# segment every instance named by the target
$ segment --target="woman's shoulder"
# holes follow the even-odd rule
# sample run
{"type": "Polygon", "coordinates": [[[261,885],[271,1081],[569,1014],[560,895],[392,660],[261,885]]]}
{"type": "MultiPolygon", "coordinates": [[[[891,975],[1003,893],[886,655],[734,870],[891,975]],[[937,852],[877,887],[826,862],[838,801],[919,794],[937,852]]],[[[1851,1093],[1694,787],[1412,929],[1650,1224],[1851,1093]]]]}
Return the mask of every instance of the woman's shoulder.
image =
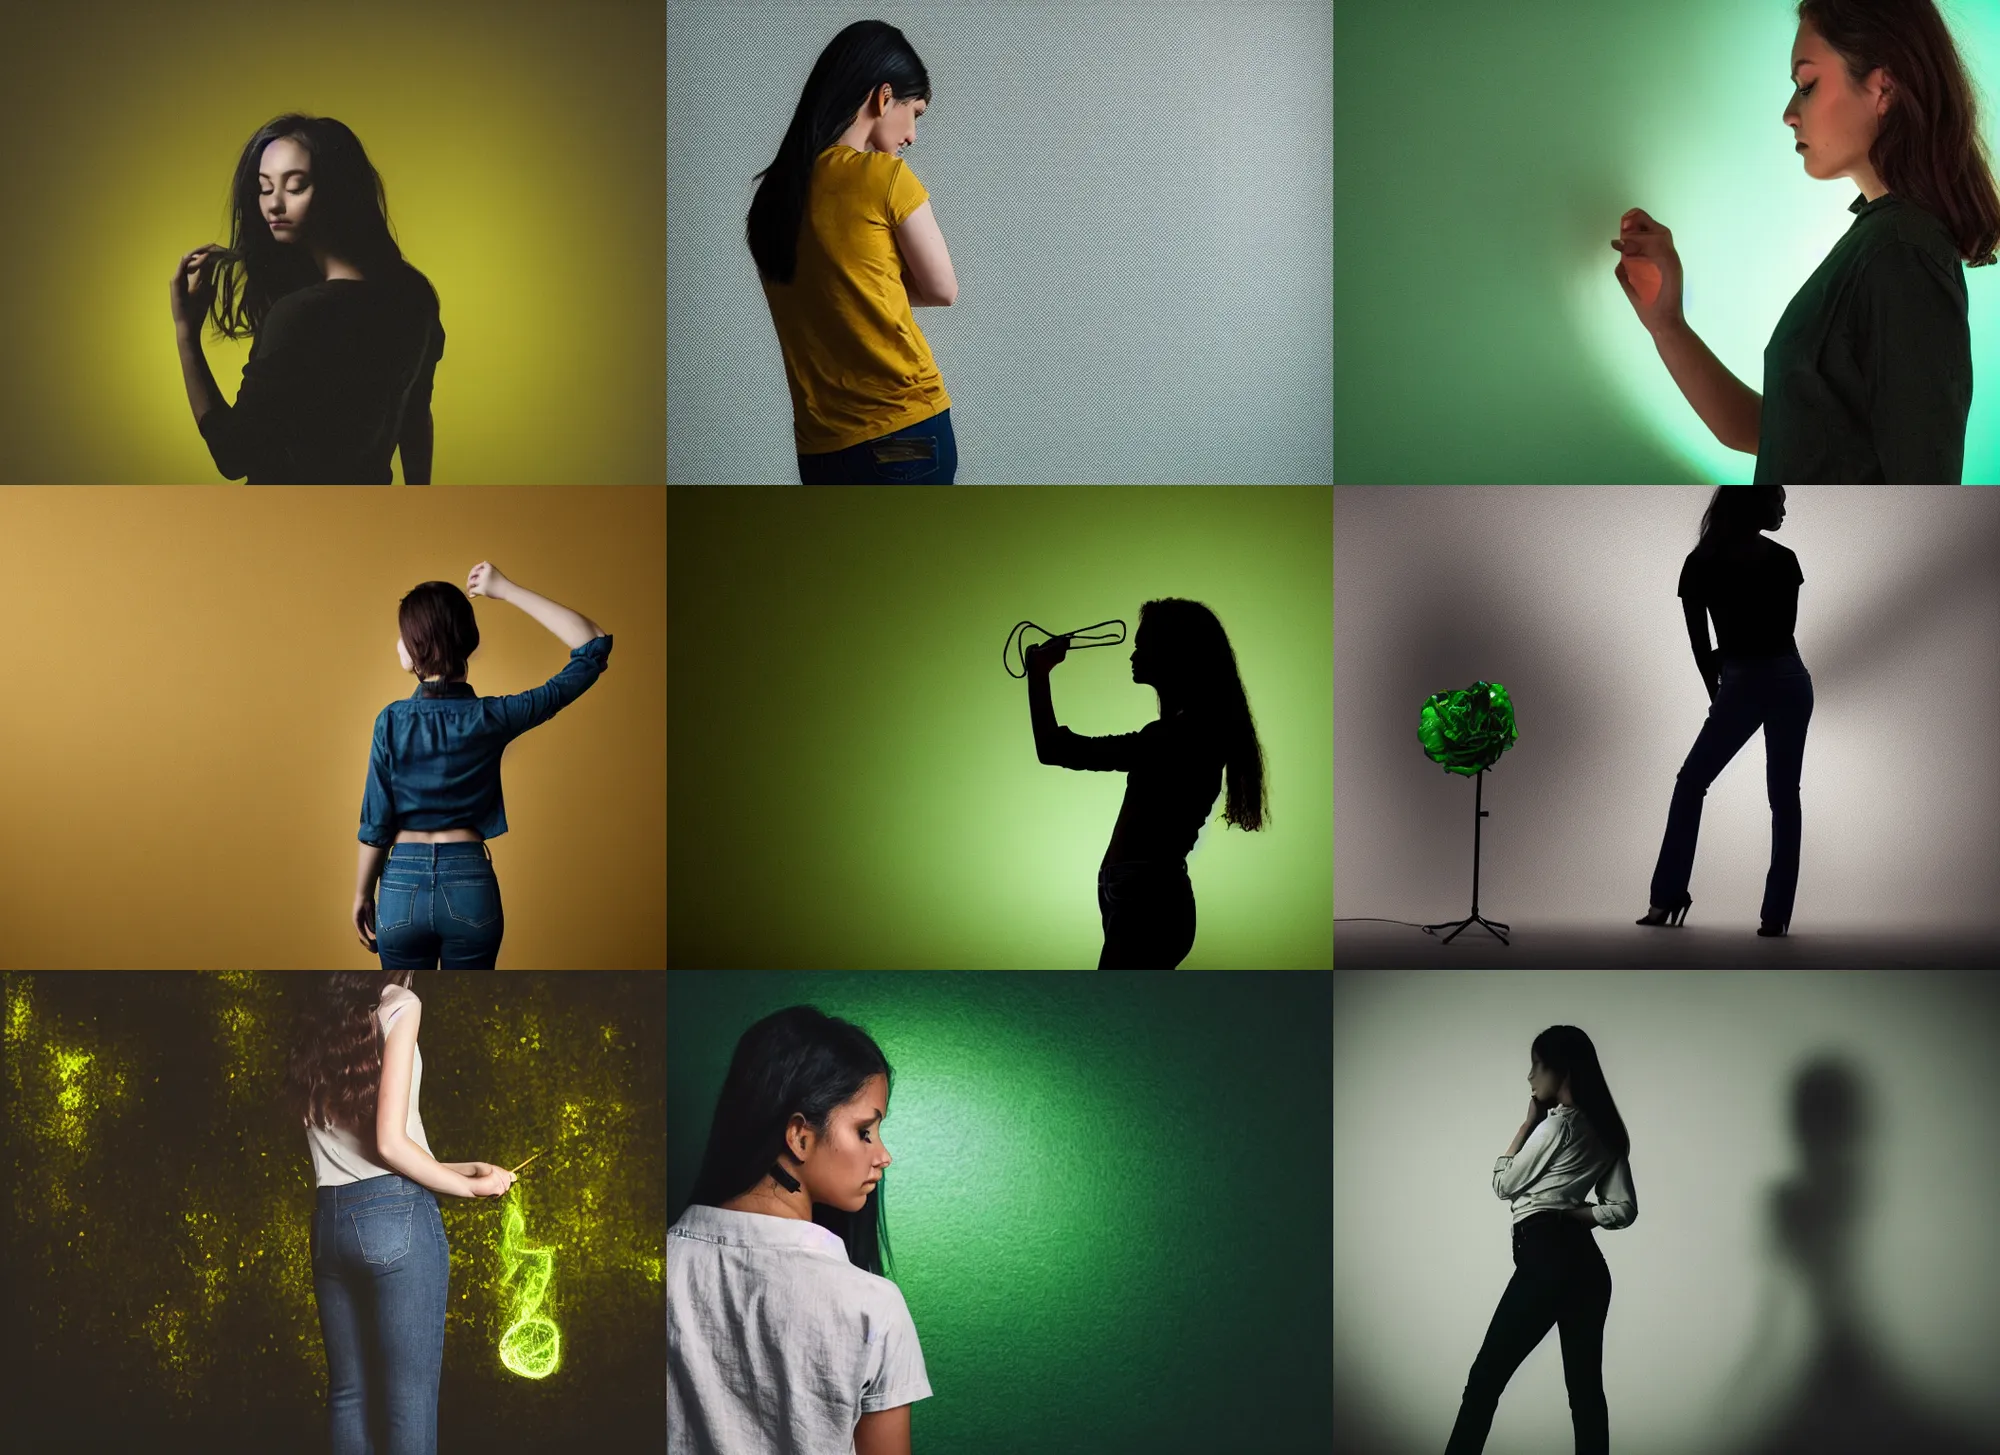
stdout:
{"type": "Polygon", "coordinates": [[[420,1006],[422,1002],[412,989],[392,983],[383,989],[377,1008],[385,1012],[394,1007],[406,1004],[420,1006]]]}

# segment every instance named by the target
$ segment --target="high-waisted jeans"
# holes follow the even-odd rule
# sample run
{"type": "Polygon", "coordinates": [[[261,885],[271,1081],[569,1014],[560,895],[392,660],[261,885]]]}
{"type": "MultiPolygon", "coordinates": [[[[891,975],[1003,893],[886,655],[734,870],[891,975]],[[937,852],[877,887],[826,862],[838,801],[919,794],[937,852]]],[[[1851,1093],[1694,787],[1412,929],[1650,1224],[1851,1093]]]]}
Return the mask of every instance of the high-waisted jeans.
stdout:
{"type": "Polygon", "coordinates": [[[396,843],[384,867],[377,891],[376,938],[382,969],[494,969],[504,930],[504,913],[489,848],[482,842],[396,843]]]}
{"type": "Polygon", "coordinates": [[[1792,915],[1799,871],[1802,830],[1800,783],[1806,736],[1814,705],[1813,682],[1798,653],[1768,658],[1722,660],[1717,694],[1707,719],[1679,773],[1650,890],[1652,905],[1666,907],[1677,904],[1689,887],[1706,790],[1760,725],[1764,728],[1768,795],[1772,816],[1772,850],[1760,917],[1767,923],[1786,925],[1792,915]]]}
{"type": "Polygon", "coordinates": [[[332,1455],[436,1455],[438,1403],[450,1272],[450,1248],[434,1193],[395,1173],[318,1189],[310,1239],[311,1267],[328,1368],[328,1422],[332,1455]]]}
{"type": "Polygon", "coordinates": [[[1098,969],[1174,969],[1189,954],[1196,936],[1196,906],[1185,861],[1127,861],[1099,867],[1098,899],[1105,936],[1098,969]]]}
{"type": "Polygon", "coordinates": [[[802,485],[933,484],[955,484],[958,456],[949,407],[933,418],[844,450],[797,456],[802,485]]]}
{"type": "Polygon", "coordinates": [[[1593,1230],[1558,1211],[1535,1214],[1513,1226],[1514,1273],[1501,1298],[1471,1370],[1445,1455],[1476,1455],[1483,1450],[1501,1394],[1517,1368],[1553,1325],[1559,1326],[1564,1370],[1574,1430],[1576,1455],[1608,1455],[1608,1413],[1602,1381],[1602,1342],[1613,1285],[1609,1270],[1595,1245],[1593,1230]]]}

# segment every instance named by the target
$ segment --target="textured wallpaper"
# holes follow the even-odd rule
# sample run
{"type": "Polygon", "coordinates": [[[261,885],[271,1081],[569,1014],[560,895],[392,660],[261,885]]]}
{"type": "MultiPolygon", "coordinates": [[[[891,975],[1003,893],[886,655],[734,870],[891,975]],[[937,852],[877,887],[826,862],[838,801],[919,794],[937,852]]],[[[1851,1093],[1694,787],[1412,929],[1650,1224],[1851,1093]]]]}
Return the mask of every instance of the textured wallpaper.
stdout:
{"type": "Polygon", "coordinates": [[[683,484],[798,484],[791,403],[778,340],[743,232],[758,173],[773,160],[815,58],[847,23],[874,16],[901,28],[929,71],[934,96],[907,161],[927,188],[962,288],[955,306],[916,312],[952,399],[962,484],[1323,483],[1332,480],[1332,7],[1323,0],[1102,0],[1098,3],[917,3],[886,14],[865,5],[669,0],[667,7],[667,234],[668,482],[683,484]]]}
{"type": "MultiPolygon", "coordinates": [[[[325,1357],[308,1262],[315,1179],[304,1133],[278,1105],[293,1016],[315,977],[285,973],[103,973],[6,974],[0,1216],[0,1390],[12,1450],[298,1451],[316,1448],[325,1424],[325,1357]]],[[[506,1199],[520,1211],[527,1244],[553,1250],[548,1290],[532,1310],[522,1305],[523,1282],[503,1278],[501,1202],[438,1197],[453,1253],[440,1402],[440,1451],[546,1449],[657,1452],[664,1413],[663,980],[650,974],[483,975],[419,971],[413,988],[424,1001],[421,1113],[432,1152],[442,1161],[484,1160],[511,1167],[538,1152],[506,1199]],[[525,1317],[555,1324],[561,1353],[553,1373],[527,1379],[501,1360],[506,1332],[525,1317]]]]}
{"type": "MultiPolygon", "coordinates": [[[[1335,1450],[1381,1455],[1432,1455],[1446,1444],[1475,1355],[1511,1273],[1509,1205],[1493,1193],[1490,1175],[1525,1113],[1532,1040],[1552,1024],[1576,1025],[1590,1036],[1632,1142],[1629,1161],[1639,1214],[1628,1228],[1592,1233],[1614,1281],[1602,1355],[1612,1448],[1626,1455],[1994,1455],[2000,1413],[1991,1355],[2000,1342],[2000,1260],[1991,1229],[2000,1176],[1991,1154],[2000,1099],[2000,982],[1987,972],[1827,973],[1337,971],[1335,977],[1335,1450]]],[[[1515,1373],[1500,1401],[1486,1455],[1544,1455],[1573,1448],[1559,1334],[1552,1330],[1515,1373]]]]}
{"type": "Polygon", "coordinates": [[[894,1090],[882,1137],[893,1159],[878,1193],[888,1219],[895,1275],[916,1325],[934,1395],[911,1406],[914,1449],[964,1455],[1220,1455],[1325,1455],[1329,1414],[1330,975],[1249,972],[1229,975],[669,972],[669,1206],[678,1217],[699,1166],[717,1096],[738,1036],[762,1016],[806,1003],[867,1029],[892,1065],[894,1090]]]}
{"type": "MultiPolygon", "coordinates": [[[[1709,710],[1675,589],[1713,488],[1604,486],[1335,488],[1335,914],[1427,922],[1464,914],[1468,902],[1474,786],[1427,759],[1416,735],[1425,698],[1484,678],[1512,692],[1520,741],[1485,775],[1480,904],[1489,917],[1516,924],[1632,920],[1643,913],[1676,776],[1709,710]]],[[[2000,761],[1981,748],[2000,709],[2000,491],[1956,486],[1792,486],[1784,526],[1771,537],[1798,555],[1803,574],[1795,638],[1816,690],[1802,773],[1803,847],[1794,928],[1953,928],[1985,921],[2000,895],[2000,761]]],[[[1703,923],[1756,925],[1772,833],[1760,732],[1738,754],[1707,793],[1692,888],[1703,923]]]]}

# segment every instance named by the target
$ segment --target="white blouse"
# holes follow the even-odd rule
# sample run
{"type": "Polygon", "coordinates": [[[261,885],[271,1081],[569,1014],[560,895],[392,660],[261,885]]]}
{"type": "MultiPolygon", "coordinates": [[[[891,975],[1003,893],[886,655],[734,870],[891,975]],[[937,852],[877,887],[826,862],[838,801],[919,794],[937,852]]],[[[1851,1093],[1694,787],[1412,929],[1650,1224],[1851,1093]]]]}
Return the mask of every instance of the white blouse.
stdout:
{"type": "Polygon", "coordinates": [[[1514,1224],[1540,1212],[1585,1206],[1593,1188],[1599,1200],[1591,1212],[1598,1227],[1615,1230],[1630,1226],[1637,1218],[1636,1194],[1627,1158],[1614,1159],[1598,1138],[1587,1118],[1575,1107],[1558,1105],[1537,1125],[1517,1155],[1497,1158],[1491,1180],[1496,1196],[1511,1202],[1514,1224]]]}

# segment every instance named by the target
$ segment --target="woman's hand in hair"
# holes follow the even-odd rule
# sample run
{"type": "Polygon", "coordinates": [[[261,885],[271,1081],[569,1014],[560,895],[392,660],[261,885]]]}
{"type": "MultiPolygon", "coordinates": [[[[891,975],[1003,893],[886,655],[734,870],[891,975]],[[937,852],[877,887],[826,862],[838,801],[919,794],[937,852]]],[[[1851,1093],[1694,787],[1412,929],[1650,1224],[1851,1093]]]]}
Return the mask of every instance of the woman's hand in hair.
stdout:
{"type": "Polygon", "coordinates": [[[170,282],[170,305],[177,329],[191,333],[200,328],[214,299],[216,290],[213,275],[209,267],[209,256],[215,245],[209,245],[184,254],[170,282]]]}
{"type": "Polygon", "coordinates": [[[503,1196],[511,1187],[516,1179],[516,1174],[491,1164],[476,1162],[467,1165],[478,1170],[469,1173],[474,1196],[503,1196]]]}
{"type": "Polygon", "coordinates": [[[1024,664],[1029,670],[1046,672],[1065,660],[1068,647],[1068,637],[1058,636],[1028,648],[1024,654],[1024,664]]]}
{"type": "Polygon", "coordinates": [[[468,575],[467,594],[471,597],[483,596],[496,600],[504,600],[506,590],[512,584],[497,567],[486,561],[482,561],[472,568],[468,575]]]}

